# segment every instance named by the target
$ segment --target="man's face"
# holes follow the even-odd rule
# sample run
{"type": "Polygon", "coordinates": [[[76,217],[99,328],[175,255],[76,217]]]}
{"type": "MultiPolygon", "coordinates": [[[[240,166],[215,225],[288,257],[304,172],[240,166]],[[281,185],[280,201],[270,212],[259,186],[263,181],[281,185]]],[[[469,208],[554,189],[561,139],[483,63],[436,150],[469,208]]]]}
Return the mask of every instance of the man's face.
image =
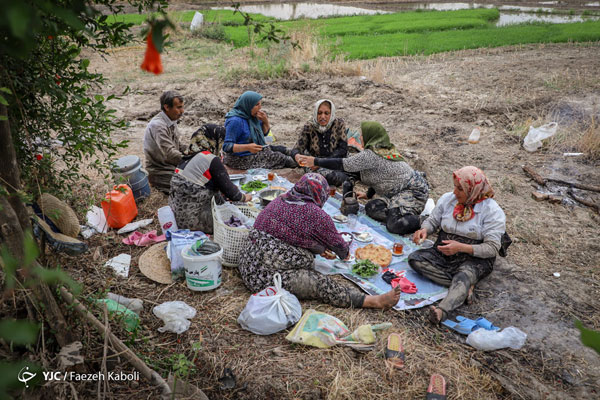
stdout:
{"type": "Polygon", "coordinates": [[[172,120],[175,121],[177,120],[183,115],[184,111],[184,105],[183,101],[182,101],[177,98],[176,97],[173,101],[173,106],[171,107],[167,104],[164,105],[165,112],[168,117],[172,120]]]}

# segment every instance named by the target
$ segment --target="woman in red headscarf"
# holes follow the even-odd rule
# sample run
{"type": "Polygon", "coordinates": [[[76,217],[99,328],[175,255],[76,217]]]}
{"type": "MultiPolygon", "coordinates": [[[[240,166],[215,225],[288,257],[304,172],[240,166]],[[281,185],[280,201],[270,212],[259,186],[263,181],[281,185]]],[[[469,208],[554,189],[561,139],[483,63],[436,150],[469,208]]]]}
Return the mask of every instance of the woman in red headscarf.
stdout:
{"type": "Polygon", "coordinates": [[[384,294],[378,295],[366,295],[354,287],[342,285],[330,277],[314,270],[315,255],[323,253],[327,250],[333,251],[341,260],[349,256],[349,245],[338,232],[332,219],[322,208],[328,198],[328,184],[326,178],[316,173],[304,174],[291,190],[270,202],[258,216],[241,251],[242,256],[238,268],[245,286],[254,293],[258,292],[273,284],[273,275],[278,272],[281,276],[283,288],[294,294],[300,299],[314,299],[342,308],[391,308],[399,301],[401,291],[399,286],[384,294]]]}
{"type": "Polygon", "coordinates": [[[439,231],[434,247],[415,251],[408,257],[408,263],[413,269],[437,283],[449,287],[448,295],[440,302],[439,307],[430,306],[430,321],[437,324],[446,319],[448,313],[462,305],[465,300],[470,301],[475,284],[481,279],[491,273],[495,259],[501,248],[501,239],[505,231],[505,214],[493,198],[494,192],[485,174],[477,167],[467,166],[453,172],[454,191],[443,194],[432,213],[422,224],[420,229],[413,234],[414,243],[421,243],[429,235],[439,231]]]}

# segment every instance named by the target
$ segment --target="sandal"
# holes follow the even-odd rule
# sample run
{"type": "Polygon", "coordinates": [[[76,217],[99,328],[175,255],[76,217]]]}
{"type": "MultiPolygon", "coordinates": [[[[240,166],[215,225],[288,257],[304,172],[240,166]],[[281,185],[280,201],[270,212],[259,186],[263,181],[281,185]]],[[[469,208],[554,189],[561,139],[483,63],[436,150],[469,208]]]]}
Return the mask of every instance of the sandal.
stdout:
{"type": "Polygon", "coordinates": [[[401,336],[397,333],[391,333],[388,337],[387,341],[387,345],[385,351],[385,361],[387,365],[391,368],[395,368],[399,369],[403,368],[404,364],[405,356],[402,344],[401,336]]]}
{"type": "Polygon", "coordinates": [[[476,323],[476,321],[466,318],[462,316],[456,316],[457,322],[447,319],[441,322],[441,324],[459,333],[464,335],[468,335],[472,332],[482,327],[476,323]]]}
{"type": "Polygon", "coordinates": [[[430,383],[427,390],[426,400],[446,400],[446,383],[444,377],[438,374],[433,374],[430,379],[430,383]]]}

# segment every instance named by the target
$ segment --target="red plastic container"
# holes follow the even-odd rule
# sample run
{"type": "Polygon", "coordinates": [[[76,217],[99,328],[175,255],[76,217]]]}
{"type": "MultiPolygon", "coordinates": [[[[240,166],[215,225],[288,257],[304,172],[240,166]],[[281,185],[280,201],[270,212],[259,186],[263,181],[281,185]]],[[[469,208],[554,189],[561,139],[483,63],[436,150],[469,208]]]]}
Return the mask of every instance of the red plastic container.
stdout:
{"type": "Polygon", "coordinates": [[[113,190],[105,194],[105,198],[102,202],[102,208],[106,217],[108,225],[113,228],[121,228],[133,220],[137,216],[138,212],[132,190],[128,185],[123,184],[115,186],[113,190]]]}

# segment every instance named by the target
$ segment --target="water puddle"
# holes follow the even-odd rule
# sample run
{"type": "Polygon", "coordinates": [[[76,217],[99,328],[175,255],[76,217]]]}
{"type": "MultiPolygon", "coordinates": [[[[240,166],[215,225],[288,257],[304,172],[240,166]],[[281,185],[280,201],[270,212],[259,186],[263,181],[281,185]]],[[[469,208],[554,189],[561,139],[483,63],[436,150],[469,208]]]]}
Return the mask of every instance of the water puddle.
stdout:
{"type": "MultiPolygon", "coordinates": [[[[495,26],[503,26],[515,24],[532,22],[561,23],[581,22],[587,20],[598,20],[600,17],[583,17],[579,15],[545,14],[555,10],[550,7],[527,7],[507,5],[497,5],[473,3],[395,3],[393,7],[397,11],[425,10],[448,11],[479,8],[498,8],[500,12],[500,17],[495,26]]],[[[315,19],[323,17],[384,14],[391,11],[328,4],[312,3],[296,3],[292,4],[281,3],[277,4],[269,4],[241,6],[240,10],[250,13],[255,13],[283,20],[306,18],[315,19]]],[[[557,5],[560,1],[542,1],[537,4],[544,6],[557,5]]],[[[600,6],[600,2],[586,3],[588,7],[600,6]]],[[[213,7],[213,9],[233,9],[229,7],[213,7]]]]}

